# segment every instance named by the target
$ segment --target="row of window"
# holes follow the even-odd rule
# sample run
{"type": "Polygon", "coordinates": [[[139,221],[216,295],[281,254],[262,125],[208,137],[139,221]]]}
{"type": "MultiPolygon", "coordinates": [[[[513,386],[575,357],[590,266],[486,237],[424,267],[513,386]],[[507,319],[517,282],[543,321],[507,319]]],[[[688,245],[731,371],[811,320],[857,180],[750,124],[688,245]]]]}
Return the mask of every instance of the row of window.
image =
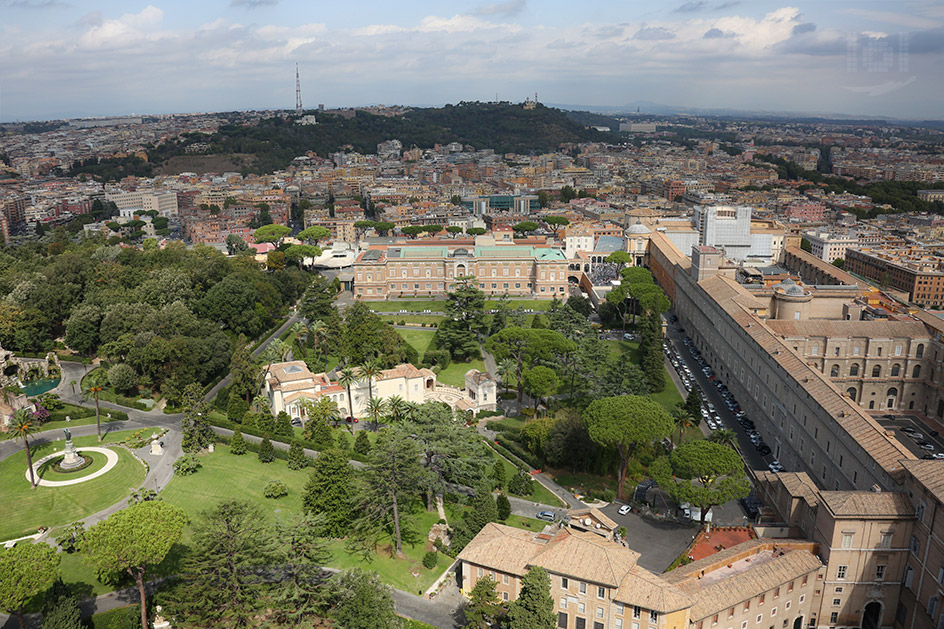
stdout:
{"type": "MultiPolygon", "coordinates": [[[[830,369],[830,378],[837,378],[841,377],[840,373],[841,369],[838,364],[833,364],[830,369]]],[[[890,377],[899,377],[901,374],[901,366],[897,363],[891,366],[890,377]]],[[[874,365],[871,372],[871,377],[878,378],[882,376],[882,369],[881,365],[874,365]]],[[[853,363],[849,369],[849,377],[857,377],[859,374],[859,364],[853,363]]],[[[921,365],[914,365],[912,372],[912,378],[920,378],[921,369],[921,365]]]]}
{"type": "MultiPolygon", "coordinates": [[[[875,566],[874,579],[876,581],[883,581],[886,573],[887,566],[883,564],[880,564],[875,566]]],[[[837,567],[836,580],[845,580],[847,574],[848,566],[844,565],[838,565],[837,567]]],[[[834,599],[834,605],[838,605],[838,599],[834,599]]],[[[837,589],[840,593],[842,591],[837,589]]]]}
{"type": "MultiPolygon", "coordinates": [[[[924,344],[917,344],[915,356],[917,358],[922,358],[924,351],[924,344]]],[[[903,345],[896,345],[894,353],[895,356],[903,356],[903,345]]],[[[810,355],[819,355],[819,345],[814,343],[811,347],[810,355]]],[[[853,356],[859,356],[861,351],[860,346],[853,346],[853,356]]],[[[884,349],[880,346],[875,348],[876,350],[876,356],[881,357],[884,349]]],[[[841,348],[837,346],[838,347],[834,347],[834,356],[840,356],[841,348]]]]}

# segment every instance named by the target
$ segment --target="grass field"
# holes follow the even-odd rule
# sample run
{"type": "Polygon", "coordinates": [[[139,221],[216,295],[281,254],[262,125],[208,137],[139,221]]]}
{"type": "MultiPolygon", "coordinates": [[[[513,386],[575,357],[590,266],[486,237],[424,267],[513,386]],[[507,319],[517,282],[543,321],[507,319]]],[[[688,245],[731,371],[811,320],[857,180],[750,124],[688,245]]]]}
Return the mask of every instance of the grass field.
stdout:
{"type": "Polygon", "coordinates": [[[433,326],[437,326],[444,320],[444,316],[407,314],[408,315],[394,314],[384,314],[378,315],[382,320],[392,322],[395,324],[416,325],[424,324],[428,327],[433,326]]]}
{"type": "MultiPolygon", "coordinates": [[[[115,468],[102,476],[73,486],[57,487],[39,487],[32,489],[25,475],[27,467],[25,453],[22,449],[0,463],[0,504],[7,506],[4,517],[0,519],[0,541],[34,533],[39,526],[53,527],[67,524],[94,513],[120,501],[143,482],[146,474],[145,468],[123,448],[115,448],[120,460],[115,468]]],[[[53,452],[55,448],[62,449],[63,442],[39,444],[32,452],[34,461],[53,452]]],[[[130,430],[107,434],[102,445],[119,441],[130,435],[130,430]]],[[[95,437],[79,437],[74,440],[77,447],[99,445],[95,437]]]]}
{"type": "MultiPolygon", "coordinates": [[[[665,389],[661,392],[651,394],[651,397],[662,405],[668,410],[672,409],[678,404],[684,401],[679,393],[668,371],[664,371],[665,383],[665,389]]],[[[634,363],[639,364],[640,360],[639,343],[635,341],[611,340],[604,341],[608,349],[611,356],[618,356],[629,351],[634,363]]]]}
{"type": "Polygon", "coordinates": [[[447,368],[443,370],[437,375],[437,379],[443,383],[460,388],[465,388],[465,373],[471,369],[476,369],[480,371],[485,371],[484,361],[480,358],[467,362],[452,362],[447,368]]]}
{"type": "MultiPolygon", "coordinates": [[[[534,489],[532,496],[515,496],[517,497],[556,507],[564,507],[563,503],[549,490],[537,481],[534,481],[533,485],[534,489]]],[[[518,468],[496,452],[492,450],[495,460],[501,460],[505,468],[506,479],[518,473],[518,468]]],[[[516,495],[510,493],[507,495],[516,495]]]]}
{"type": "Polygon", "coordinates": [[[402,329],[397,329],[398,334],[412,346],[417,352],[421,360],[432,341],[435,334],[435,330],[423,329],[410,330],[402,329]]]}
{"type": "MultiPolygon", "coordinates": [[[[382,301],[375,302],[371,301],[364,303],[376,312],[397,313],[401,311],[410,312],[423,312],[427,310],[434,312],[444,312],[447,305],[447,300],[413,299],[382,301]]],[[[539,311],[547,310],[552,300],[508,300],[508,309],[527,309],[539,311]]],[[[486,310],[499,308],[499,300],[489,299],[484,306],[486,310]]]]}

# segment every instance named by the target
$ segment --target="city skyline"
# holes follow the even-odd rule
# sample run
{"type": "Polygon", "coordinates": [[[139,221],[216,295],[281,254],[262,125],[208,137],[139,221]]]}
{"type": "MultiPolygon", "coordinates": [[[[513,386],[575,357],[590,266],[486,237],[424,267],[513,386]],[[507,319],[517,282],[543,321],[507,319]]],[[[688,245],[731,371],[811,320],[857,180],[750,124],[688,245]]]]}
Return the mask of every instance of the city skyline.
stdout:
{"type": "Polygon", "coordinates": [[[594,107],[618,107],[644,101],[678,107],[924,119],[939,118],[944,86],[934,78],[944,50],[944,6],[930,2],[753,2],[694,0],[653,7],[639,2],[574,5],[558,1],[510,0],[503,2],[412,2],[401,7],[373,2],[350,6],[313,6],[282,0],[239,0],[187,6],[180,2],[75,4],[56,0],[1,0],[7,18],[0,30],[0,122],[129,114],[293,108],[294,64],[298,62],[306,108],[368,105],[376,103],[435,106],[467,100],[523,100],[537,92],[542,102],[594,107]]]}

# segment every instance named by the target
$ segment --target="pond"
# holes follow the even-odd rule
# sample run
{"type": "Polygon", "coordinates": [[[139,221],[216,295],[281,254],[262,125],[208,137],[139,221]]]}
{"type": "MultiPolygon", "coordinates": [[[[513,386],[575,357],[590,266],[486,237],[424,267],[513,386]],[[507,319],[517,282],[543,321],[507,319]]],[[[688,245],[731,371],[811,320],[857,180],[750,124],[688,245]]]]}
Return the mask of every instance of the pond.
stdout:
{"type": "Polygon", "coordinates": [[[34,397],[55,389],[59,384],[61,380],[60,378],[47,378],[45,379],[38,379],[27,382],[22,388],[23,392],[29,397],[34,397]]]}

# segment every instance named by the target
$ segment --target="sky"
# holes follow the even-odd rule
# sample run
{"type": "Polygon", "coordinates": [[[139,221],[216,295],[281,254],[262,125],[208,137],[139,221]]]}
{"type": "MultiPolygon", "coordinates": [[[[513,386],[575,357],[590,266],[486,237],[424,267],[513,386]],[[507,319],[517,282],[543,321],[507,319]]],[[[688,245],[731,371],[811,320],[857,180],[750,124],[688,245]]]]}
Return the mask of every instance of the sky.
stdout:
{"type": "Polygon", "coordinates": [[[929,119],[944,119],[944,1],[940,0],[585,0],[383,1],[271,0],[0,0],[0,122],[70,117],[295,108],[295,64],[298,64],[305,108],[386,104],[435,106],[462,101],[522,100],[536,93],[543,103],[612,107],[650,103],[690,108],[929,119]]]}

